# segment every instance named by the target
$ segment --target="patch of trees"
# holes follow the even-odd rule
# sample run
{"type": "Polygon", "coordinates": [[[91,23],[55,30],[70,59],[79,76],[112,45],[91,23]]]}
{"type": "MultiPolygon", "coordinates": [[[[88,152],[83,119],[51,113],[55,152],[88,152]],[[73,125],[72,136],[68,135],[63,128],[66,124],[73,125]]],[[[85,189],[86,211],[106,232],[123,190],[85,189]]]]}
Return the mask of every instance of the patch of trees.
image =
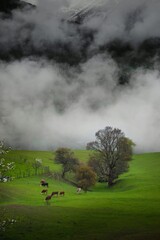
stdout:
{"type": "Polygon", "coordinates": [[[62,164],[62,178],[65,178],[67,172],[75,172],[75,178],[77,186],[81,187],[85,191],[95,184],[97,179],[101,182],[107,182],[109,187],[113,185],[118,178],[120,174],[121,174],[127,171],[129,167],[129,163],[132,158],[132,152],[134,144],[132,140],[126,137],[124,133],[118,128],[113,128],[108,126],[104,129],[100,130],[95,134],[96,140],[87,144],[87,150],[93,150],[89,158],[88,165],[81,164],[78,159],[74,157],[74,153],[70,149],[64,148],[60,148],[56,150],[55,155],[55,162],[62,164]]]}
{"type": "Polygon", "coordinates": [[[99,181],[106,181],[108,184],[108,186],[112,186],[119,175],[127,171],[129,167],[129,162],[132,158],[132,149],[134,145],[133,141],[126,137],[125,136],[123,132],[119,129],[117,128],[107,127],[104,129],[100,130],[95,134],[96,138],[96,140],[87,144],[87,149],[92,150],[93,150],[93,152],[89,160],[89,166],[96,172],[99,179],[99,181]]]}
{"type": "Polygon", "coordinates": [[[87,149],[92,150],[92,154],[90,154],[88,164],[86,165],[82,163],[75,157],[73,152],[69,149],[65,148],[60,148],[55,151],[55,162],[62,165],[62,178],[65,179],[67,172],[74,172],[75,176],[76,185],[81,188],[86,192],[90,187],[95,185],[97,178],[99,182],[107,182],[108,186],[110,187],[115,183],[119,176],[121,174],[125,172],[129,169],[129,163],[132,158],[132,150],[135,145],[131,139],[127,138],[123,132],[119,129],[108,126],[104,129],[100,130],[95,134],[96,140],[87,144],[87,149]]]}
{"type": "Polygon", "coordinates": [[[58,148],[55,152],[55,163],[61,164],[62,168],[62,178],[66,180],[66,173],[70,172],[74,173],[74,180],[77,182],[74,182],[74,184],[83,189],[85,192],[92,186],[96,183],[96,174],[92,169],[92,168],[88,166],[81,163],[80,162],[74,155],[74,152],[67,148],[58,148]]]}
{"type": "MultiPolygon", "coordinates": [[[[89,157],[89,160],[87,164],[82,163],[74,154],[73,150],[66,148],[58,148],[55,152],[55,157],[54,159],[55,163],[61,164],[61,179],[67,180],[66,176],[68,172],[73,174],[69,174],[70,178],[72,176],[75,182],[69,181],[86,191],[95,184],[97,179],[100,182],[107,182],[108,186],[112,186],[116,181],[118,179],[119,175],[127,171],[129,167],[129,163],[132,158],[132,152],[134,145],[133,141],[125,136],[125,134],[119,129],[108,126],[102,129],[95,133],[96,140],[87,144],[87,149],[92,151],[89,157]]],[[[14,167],[14,162],[6,161],[4,157],[9,152],[10,148],[2,141],[0,141],[0,178],[3,179],[14,167]]],[[[45,173],[50,173],[49,168],[45,169],[45,166],[42,165],[42,159],[35,159],[31,166],[34,170],[34,175],[37,175],[45,173]]],[[[26,165],[29,164],[27,168],[27,175],[30,176],[30,164],[25,157],[24,161],[26,165]]],[[[23,177],[26,176],[24,173],[23,177]]]]}

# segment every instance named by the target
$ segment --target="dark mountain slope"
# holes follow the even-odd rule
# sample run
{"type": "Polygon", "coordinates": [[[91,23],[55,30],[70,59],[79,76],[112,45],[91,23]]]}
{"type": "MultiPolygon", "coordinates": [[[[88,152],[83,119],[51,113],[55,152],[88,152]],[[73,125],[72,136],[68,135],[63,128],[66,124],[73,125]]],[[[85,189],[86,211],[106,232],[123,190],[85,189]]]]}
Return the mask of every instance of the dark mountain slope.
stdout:
{"type": "MultiPolygon", "coordinates": [[[[69,36],[68,40],[60,40],[50,39],[50,41],[44,40],[42,39],[38,47],[34,41],[33,43],[32,34],[34,31],[35,27],[34,23],[23,23],[21,27],[15,30],[12,35],[16,36],[14,40],[9,38],[8,34],[1,39],[0,35],[0,60],[8,62],[8,61],[19,60],[28,57],[45,58],[49,60],[54,61],[58,63],[66,64],[70,66],[79,66],[79,64],[85,62],[92,57],[98,54],[103,54],[107,57],[109,56],[116,62],[119,67],[119,84],[125,84],[129,82],[130,76],[131,71],[140,67],[148,68],[152,69],[154,67],[155,59],[160,62],[160,37],[154,37],[146,39],[138,44],[136,47],[131,42],[118,38],[116,38],[111,41],[99,46],[92,48],[92,46],[97,32],[83,26],[80,22],[76,19],[73,21],[67,21],[68,27],[74,27],[74,32],[72,36],[69,36]]],[[[23,1],[17,0],[0,0],[0,11],[4,13],[7,18],[11,18],[11,13],[13,9],[21,9],[28,6],[32,8],[29,9],[34,9],[34,6],[23,1]]],[[[83,19],[88,16],[82,14],[83,19]]],[[[94,10],[96,13],[96,9],[92,9],[92,14],[94,10]]],[[[3,37],[3,31],[0,32],[3,37]]],[[[62,26],[64,22],[64,18],[62,24],[62,26]]],[[[4,32],[6,35],[6,30],[4,32]]]]}
{"type": "Polygon", "coordinates": [[[29,7],[33,7],[33,5],[29,3],[24,2],[26,1],[14,0],[1,0],[0,3],[0,12],[3,12],[8,14],[11,13],[11,12],[13,9],[22,8],[29,6],[29,7]]]}

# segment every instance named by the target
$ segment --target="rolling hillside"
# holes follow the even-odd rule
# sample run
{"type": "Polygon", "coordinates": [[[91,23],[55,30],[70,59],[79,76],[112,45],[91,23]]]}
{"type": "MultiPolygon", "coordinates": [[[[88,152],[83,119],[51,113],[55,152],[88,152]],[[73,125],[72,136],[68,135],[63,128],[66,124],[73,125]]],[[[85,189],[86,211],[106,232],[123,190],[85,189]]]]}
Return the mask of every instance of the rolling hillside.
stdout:
{"type": "MultiPolygon", "coordinates": [[[[40,195],[41,187],[39,186],[40,176],[34,176],[16,179],[10,183],[0,184],[1,189],[0,194],[1,208],[6,208],[9,212],[8,214],[14,216],[18,219],[17,223],[5,233],[4,232],[5,239],[43,239],[51,236],[55,239],[122,239],[130,240],[131,239],[137,240],[142,239],[159,239],[160,235],[159,225],[160,223],[160,208],[159,204],[160,198],[160,177],[159,173],[160,165],[160,153],[147,153],[149,154],[135,155],[131,164],[130,171],[122,175],[115,187],[108,189],[104,183],[98,183],[92,190],[87,193],[76,194],[76,188],[63,182],[48,178],[49,186],[49,191],[58,191],[65,190],[65,197],[54,197],[48,206],[44,201],[44,196],[40,195]]],[[[76,154],[85,158],[87,152],[76,151],[76,154]]],[[[45,152],[41,155],[45,156],[45,152]]],[[[32,154],[36,154],[34,151],[32,154]]]]}

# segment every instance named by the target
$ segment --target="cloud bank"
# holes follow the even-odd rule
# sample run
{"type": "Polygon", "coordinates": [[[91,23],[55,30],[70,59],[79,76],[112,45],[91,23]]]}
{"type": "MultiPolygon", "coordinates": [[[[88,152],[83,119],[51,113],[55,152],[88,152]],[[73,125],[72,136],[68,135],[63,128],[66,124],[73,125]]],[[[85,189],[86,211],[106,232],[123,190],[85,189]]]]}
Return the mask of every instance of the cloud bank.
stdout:
{"type": "MultiPolygon", "coordinates": [[[[160,19],[159,15],[160,3],[156,1],[151,2],[145,1],[106,1],[105,14],[98,10],[90,15],[78,26],[63,20],[69,16],[65,9],[69,9],[73,1],[39,0],[37,8],[32,11],[13,11],[13,17],[0,20],[0,50],[6,55],[15,49],[18,53],[17,47],[22,49],[25,56],[19,59],[12,58],[8,61],[2,59],[0,63],[0,136],[5,139],[14,147],[21,149],[54,149],[60,146],[76,148],[84,148],[87,142],[94,140],[94,135],[96,131],[107,126],[118,127],[130,138],[136,143],[136,151],[159,151],[160,140],[160,132],[159,128],[160,112],[159,101],[160,77],[157,63],[153,70],[141,67],[131,70],[131,77],[129,83],[123,86],[118,84],[119,67],[109,54],[97,51],[98,47],[114,39],[118,38],[131,41],[135,47],[142,41],[151,37],[160,37],[159,23],[160,19]],[[47,47],[52,52],[55,43],[67,43],[76,54],[85,42],[79,33],[85,30],[95,30],[95,36],[88,49],[86,60],[72,66],[65,63],[59,63],[53,59],[49,59],[43,56],[36,57],[31,54],[26,56],[26,51],[30,52],[31,47],[41,52],[47,47]]],[[[62,51],[59,46],[58,52],[62,51]]]]}

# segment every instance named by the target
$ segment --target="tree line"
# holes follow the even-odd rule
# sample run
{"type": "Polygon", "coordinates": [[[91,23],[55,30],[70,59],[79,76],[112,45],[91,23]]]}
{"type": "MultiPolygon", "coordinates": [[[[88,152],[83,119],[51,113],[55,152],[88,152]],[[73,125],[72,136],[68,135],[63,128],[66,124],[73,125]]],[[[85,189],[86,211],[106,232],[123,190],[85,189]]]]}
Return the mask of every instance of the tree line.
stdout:
{"type": "Polygon", "coordinates": [[[86,149],[88,150],[92,150],[89,156],[89,160],[87,164],[83,164],[75,157],[73,152],[69,149],[65,148],[58,148],[55,152],[55,162],[62,165],[62,176],[64,179],[67,172],[75,172],[75,178],[77,185],[86,191],[87,189],[95,184],[97,180],[100,182],[106,182],[109,187],[110,187],[115,183],[119,176],[121,174],[125,172],[129,169],[129,162],[132,158],[132,152],[134,144],[132,140],[126,137],[124,133],[118,128],[107,127],[104,129],[100,130],[95,134],[96,140],[87,144],[86,149]]]}
{"type": "MultiPolygon", "coordinates": [[[[125,172],[129,169],[129,163],[132,158],[132,152],[134,145],[133,141],[125,136],[125,134],[119,129],[108,126],[95,133],[95,141],[87,143],[86,150],[90,150],[89,158],[87,164],[82,163],[79,159],[75,157],[74,153],[71,149],[67,148],[59,148],[55,151],[55,155],[54,162],[62,165],[61,175],[62,179],[67,180],[66,175],[68,173],[72,173],[73,178],[76,185],[86,191],[98,181],[101,182],[106,182],[109,187],[116,183],[117,178],[118,179],[119,175],[125,172]]],[[[7,172],[14,168],[14,162],[6,162],[4,156],[10,150],[1,140],[0,145],[0,177],[3,178],[7,172]]],[[[35,174],[37,175],[39,169],[42,165],[41,159],[36,159],[32,166],[35,170],[35,174]]]]}

